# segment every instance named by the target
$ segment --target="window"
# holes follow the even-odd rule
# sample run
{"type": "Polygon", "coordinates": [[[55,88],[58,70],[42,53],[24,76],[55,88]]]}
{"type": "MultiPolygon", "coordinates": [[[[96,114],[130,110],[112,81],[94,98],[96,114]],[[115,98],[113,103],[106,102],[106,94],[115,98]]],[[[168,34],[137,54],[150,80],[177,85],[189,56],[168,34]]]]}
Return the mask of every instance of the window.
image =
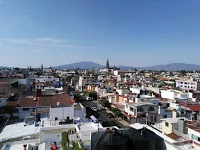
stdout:
{"type": "Polygon", "coordinates": [[[149,111],[154,111],[154,108],[153,107],[149,107],[148,110],[149,111]]]}
{"type": "Polygon", "coordinates": [[[165,122],[165,126],[168,127],[169,127],[169,123],[167,122],[165,122]]]}
{"type": "Polygon", "coordinates": [[[192,139],[193,139],[200,142],[200,137],[196,136],[197,135],[192,134],[192,139]]]}
{"type": "Polygon", "coordinates": [[[29,111],[29,108],[23,108],[23,111],[29,111]]]}
{"type": "Polygon", "coordinates": [[[131,107],[130,106],[130,111],[134,112],[133,111],[133,108],[131,107]]]}
{"type": "Polygon", "coordinates": [[[163,115],[163,118],[167,118],[167,115],[163,115]]]}
{"type": "Polygon", "coordinates": [[[140,107],[136,110],[139,112],[144,112],[143,108],[141,107],[140,107]]]}

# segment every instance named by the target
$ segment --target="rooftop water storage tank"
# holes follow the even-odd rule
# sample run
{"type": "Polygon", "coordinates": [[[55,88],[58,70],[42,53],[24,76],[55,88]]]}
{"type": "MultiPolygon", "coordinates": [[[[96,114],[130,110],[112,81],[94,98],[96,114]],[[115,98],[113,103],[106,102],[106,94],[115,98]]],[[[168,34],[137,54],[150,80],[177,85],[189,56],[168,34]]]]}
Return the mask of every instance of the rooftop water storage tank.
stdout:
{"type": "Polygon", "coordinates": [[[128,137],[125,135],[120,133],[115,129],[109,129],[109,128],[103,133],[99,133],[94,137],[97,139],[94,139],[95,143],[94,147],[91,149],[96,150],[126,150],[128,147],[128,137]]]}
{"type": "Polygon", "coordinates": [[[148,129],[145,128],[137,130],[138,129],[130,128],[125,133],[129,138],[129,150],[166,150],[166,147],[163,139],[153,132],[148,129]]]}

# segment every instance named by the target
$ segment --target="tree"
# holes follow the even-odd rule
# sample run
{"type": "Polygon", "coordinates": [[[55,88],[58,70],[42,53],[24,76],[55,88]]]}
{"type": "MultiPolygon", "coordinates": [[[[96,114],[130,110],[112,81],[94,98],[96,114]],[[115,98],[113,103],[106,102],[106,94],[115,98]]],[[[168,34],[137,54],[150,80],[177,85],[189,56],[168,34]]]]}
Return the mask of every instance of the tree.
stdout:
{"type": "Polygon", "coordinates": [[[104,107],[106,107],[110,108],[110,104],[111,105],[108,100],[103,99],[102,101],[101,99],[99,103],[104,107]]]}
{"type": "Polygon", "coordinates": [[[111,110],[115,115],[117,117],[121,117],[122,115],[121,111],[117,108],[111,108],[111,110]]]}
{"type": "Polygon", "coordinates": [[[186,75],[186,71],[185,70],[181,70],[180,72],[182,75],[186,75]]]}
{"type": "Polygon", "coordinates": [[[68,138],[68,133],[67,132],[63,132],[62,135],[61,143],[62,145],[62,149],[64,150],[68,150],[67,144],[69,143],[67,143],[69,139],[68,138]]]}

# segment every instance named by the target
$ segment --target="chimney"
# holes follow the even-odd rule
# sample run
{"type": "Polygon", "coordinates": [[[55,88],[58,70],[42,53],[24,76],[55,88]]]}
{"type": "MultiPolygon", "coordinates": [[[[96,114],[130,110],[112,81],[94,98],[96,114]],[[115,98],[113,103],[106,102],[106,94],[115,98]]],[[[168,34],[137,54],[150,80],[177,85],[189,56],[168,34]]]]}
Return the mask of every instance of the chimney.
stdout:
{"type": "Polygon", "coordinates": [[[41,89],[37,89],[36,93],[36,97],[38,97],[42,96],[42,93],[41,89]]]}

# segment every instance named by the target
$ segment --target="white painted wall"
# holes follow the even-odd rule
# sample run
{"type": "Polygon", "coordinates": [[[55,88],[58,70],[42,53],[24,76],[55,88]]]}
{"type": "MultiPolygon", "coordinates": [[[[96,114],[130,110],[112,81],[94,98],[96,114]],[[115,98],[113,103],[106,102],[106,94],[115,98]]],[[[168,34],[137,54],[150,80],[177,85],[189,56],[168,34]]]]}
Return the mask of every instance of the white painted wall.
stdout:
{"type": "Polygon", "coordinates": [[[75,129],[75,125],[74,124],[70,124],[68,125],[63,125],[51,127],[45,127],[40,129],[40,143],[47,142],[52,142],[50,143],[56,142],[58,146],[59,143],[60,144],[62,137],[62,132],[67,131],[70,129],[73,130],[75,129]]]}
{"type": "Polygon", "coordinates": [[[178,104],[174,103],[170,103],[170,107],[176,109],[177,111],[181,111],[181,106],[178,104]]]}
{"type": "Polygon", "coordinates": [[[82,122],[86,121],[85,120],[86,109],[84,108],[80,110],[76,110],[75,108],[74,113],[74,117],[79,117],[82,122]]]}
{"type": "Polygon", "coordinates": [[[156,87],[146,87],[146,89],[154,92],[160,94],[160,89],[156,87]]]}
{"type": "Polygon", "coordinates": [[[43,143],[43,141],[52,142],[50,143],[57,142],[55,143],[59,144],[62,138],[62,133],[60,132],[56,132],[56,130],[49,130],[51,131],[41,132],[40,133],[40,138],[43,143]]]}
{"type": "Polygon", "coordinates": [[[73,119],[74,117],[74,107],[72,106],[70,107],[64,107],[50,108],[49,112],[50,120],[55,120],[56,116],[58,119],[59,120],[66,119],[69,115],[70,119],[73,119]]]}
{"type": "Polygon", "coordinates": [[[136,93],[139,94],[140,93],[140,89],[136,88],[132,87],[134,88],[130,88],[130,90],[132,93],[136,93]]]}
{"type": "Polygon", "coordinates": [[[27,117],[30,113],[34,111],[34,108],[29,108],[29,110],[23,110],[23,108],[17,108],[19,109],[18,113],[19,111],[19,119],[23,119],[27,117]]]}
{"type": "Polygon", "coordinates": [[[124,95],[129,93],[130,91],[129,90],[117,89],[116,92],[118,92],[118,95],[124,95]]]}
{"type": "Polygon", "coordinates": [[[172,91],[166,90],[168,91],[162,90],[161,91],[161,97],[164,98],[170,99],[174,99],[175,95],[176,94],[172,91]]]}

